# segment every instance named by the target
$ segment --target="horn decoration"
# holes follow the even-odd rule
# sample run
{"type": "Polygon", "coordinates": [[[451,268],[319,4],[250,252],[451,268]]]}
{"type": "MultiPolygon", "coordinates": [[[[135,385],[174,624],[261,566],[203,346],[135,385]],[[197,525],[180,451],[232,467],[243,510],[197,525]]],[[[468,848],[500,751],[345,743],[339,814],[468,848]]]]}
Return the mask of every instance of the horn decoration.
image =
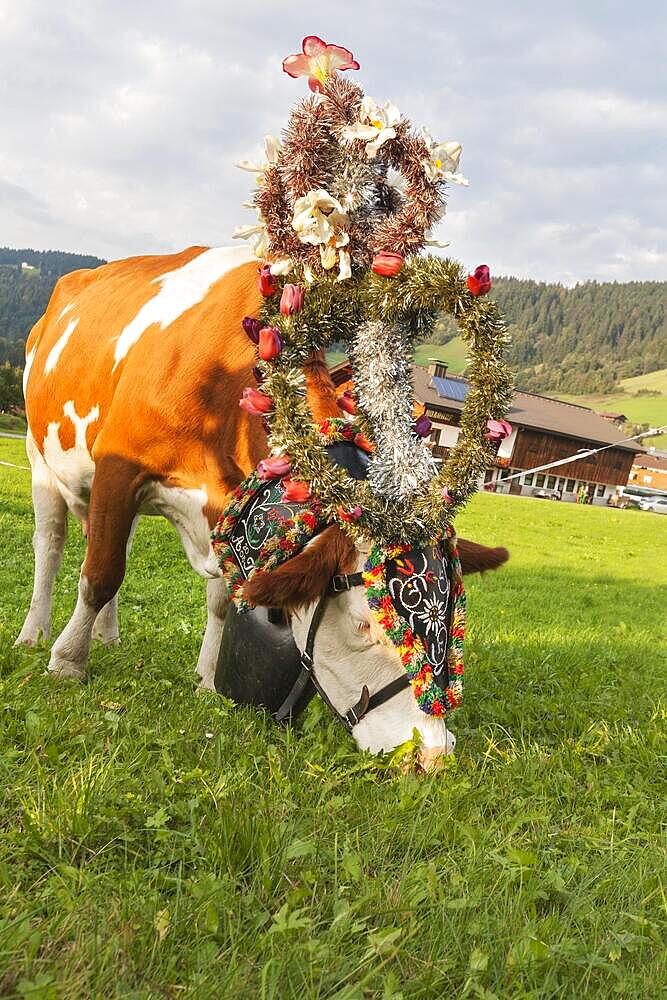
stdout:
{"type": "MultiPolygon", "coordinates": [[[[255,172],[257,188],[252,202],[259,222],[239,229],[235,235],[252,240],[258,263],[260,288],[264,296],[257,330],[269,329],[282,350],[262,350],[258,363],[262,392],[274,405],[263,413],[272,455],[290,455],[292,479],[309,484],[327,522],[337,521],[347,532],[385,546],[406,542],[417,545],[441,536],[494,460],[493,444],[486,436],[488,419],[501,420],[507,411],[512,388],[510,372],[503,360],[508,335],[495,303],[484,297],[491,285],[488,269],[472,286],[461,266],[451,259],[421,255],[431,230],[445,212],[444,195],[447,183],[468,184],[458,170],[461,146],[453,141],[437,143],[424,128],[419,134],[391,103],[379,105],[335,71],[359,68],[349,51],[308,37],[302,54],[288,62],[292,76],[307,75],[317,92],[294,108],[281,144],[267,137],[267,163],[239,165],[255,172]],[[428,336],[442,311],[455,318],[468,351],[470,387],[462,414],[460,440],[439,472],[424,440],[414,433],[410,365],[414,345],[428,336]],[[307,404],[303,364],[312,352],[342,341],[349,347],[358,413],[351,419],[374,445],[367,481],[356,481],[329,460],[307,404]],[[332,57],[325,63],[309,53],[314,43],[332,57]],[[296,285],[299,289],[299,308],[286,307],[296,285]]],[[[243,322],[255,330],[252,316],[243,322]]]]}

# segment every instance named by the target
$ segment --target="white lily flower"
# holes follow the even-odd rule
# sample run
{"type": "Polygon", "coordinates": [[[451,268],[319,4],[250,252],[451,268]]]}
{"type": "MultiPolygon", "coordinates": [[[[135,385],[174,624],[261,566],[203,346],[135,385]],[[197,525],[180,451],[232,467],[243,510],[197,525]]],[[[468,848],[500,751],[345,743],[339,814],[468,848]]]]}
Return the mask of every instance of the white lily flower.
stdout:
{"type": "Polygon", "coordinates": [[[336,265],[337,259],[337,254],[334,246],[327,244],[320,244],[320,257],[322,266],[326,271],[332,268],[336,265]]]}
{"type": "Polygon", "coordinates": [[[314,245],[330,244],[334,247],[344,246],[350,239],[344,228],[347,223],[347,215],[339,202],[323,189],[310,191],[295,202],[292,226],[301,242],[314,245]]]}
{"type": "Polygon", "coordinates": [[[249,160],[242,160],[235,163],[235,166],[242,170],[254,173],[256,186],[261,188],[265,183],[265,174],[269,167],[277,162],[279,156],[282,151],[282,147],[278,140],[273,136],[267,135],[264,141],[266,161],[262,163],[255,163],[249,160]]]}
{"type": "Polygon", "coordinates": [[[290,273],[294,266],[294,263],[291,258],[282,258],[270,265],[270,273],[273,275],[284,275],[290,273]]]}
{"type": "Polygon", "coordinates": [[[339,274],[337,280],[339,282],[347,279],[352,276],[351,267],[351,256],[348,251],[341,249],[339,252],[339,274]]]}
{"type": "Polygon", "coordinates": [[[252,248],[255,257],[259,259],[264,259],[268,250],[268,234],[263,220],[258,210],[258,222],[254,224],[248,224],[236,227],[233,232],[232,237],[235,239],[243,239],[248,240],[252,248]]]}
{"type": "Polygon", "coordinates": [[[466,186],[470,183],[458,170],[462,147],[458,141],[450,140],[440,143],[436,142],[426,128],[422,128],[421,135],[429,151],[429,158],[422,162],[425,171],[430,180],[437,180],[443,178],[453,183],[466,186]]]}
{"type": "Polygon", "coordinates": [[[388,140],[396,136],[395,126],[400,120],[401,116],[397,107],[390,102],[386,102],[380,106],[370,97],[366,96],[362,100],[359,113],[359,119],[351,125],[346,126],[342,132],[343,139],[349,142],[357,140],[365,141],[366,155],[368,159],[373,159],[382,145],[388,140]]]}

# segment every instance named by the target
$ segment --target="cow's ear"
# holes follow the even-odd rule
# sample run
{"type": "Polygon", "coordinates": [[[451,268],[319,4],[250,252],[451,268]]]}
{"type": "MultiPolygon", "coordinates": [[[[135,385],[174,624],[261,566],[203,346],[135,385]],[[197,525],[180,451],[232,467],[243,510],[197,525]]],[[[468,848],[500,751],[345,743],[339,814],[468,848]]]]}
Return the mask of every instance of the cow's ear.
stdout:
{"type": "Polygon", "coordinates": [[[457,544],[463,575],[497,568],[509,560],[509,551],[503,547],[492,548],[458,537],[457,544]]]}
{"type": "Polygon", "coordinates": [[[325,592],[333,576],[339,573],[353,572],[356,567],[356,547],[348,535],[338,525],[330,525],[317,535],[296,555],[271,572],[259,572],[243,585],[243,597],[253,606],[279,607],[289,612],[317,601],[325,592]]]}

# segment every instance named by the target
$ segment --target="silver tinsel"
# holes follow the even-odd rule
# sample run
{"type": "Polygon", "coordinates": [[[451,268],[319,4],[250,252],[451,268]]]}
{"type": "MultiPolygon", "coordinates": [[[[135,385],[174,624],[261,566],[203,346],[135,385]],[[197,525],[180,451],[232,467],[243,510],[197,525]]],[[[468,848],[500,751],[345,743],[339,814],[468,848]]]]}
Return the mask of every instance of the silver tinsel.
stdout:
{"type": "Polygon", "coordinates": [[[355,392],[360,410],[368,421],[376,448],[368,466],[368,480],[374,492],[393,501],[405,501],[436,474],[436,465],[423,439],[416,436],[413,429],[413,392],[410,363],[411,349],[398,325],[388,326],[378,321],[370,321],[361,325],[356,332],[351,347],[351,358],[354,369],[355,392]]]}

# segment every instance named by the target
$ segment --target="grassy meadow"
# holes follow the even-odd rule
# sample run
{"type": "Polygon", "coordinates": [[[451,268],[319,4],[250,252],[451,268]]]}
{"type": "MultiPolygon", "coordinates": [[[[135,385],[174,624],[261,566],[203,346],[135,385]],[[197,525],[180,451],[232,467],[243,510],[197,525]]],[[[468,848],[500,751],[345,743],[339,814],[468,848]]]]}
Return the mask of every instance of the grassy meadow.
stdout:
{"type": "MultiPolygon", "coordinates": [[[[312,704],[300,729],[278,728],[260,712],[239,709],[215,695],[195,695],[193,670],[204,622],[204,585],[187,567],[174,532],[158,519],[141,523],[121,597],[122,647],[93,649],[89,684],[61,683],[44,676],[49,649],[12,649],[30,598],[32,570],[29,474],[0,465],[0,770],[0,996],[32,1000],[76,998],[335,998],[339,1000],[431,998],[657,998],[665,988],[665,756],[665,584],[667,580],[667,517],[480,494],[459,520],[459,533],[484,543],[508,545],[512,561],[496,574],[470,580],[465,704],[450,723],[458,738],[457,752],[436,776],[403,775],[391,762],[362,755],[319,703],[312,704]]],[[[61,629],[73,607],[84,541],[74,523],[55,595],[55,631],[61,629]]],[[[20,441],[0,440],[0,460],[27,465],[20,441]]]]}

